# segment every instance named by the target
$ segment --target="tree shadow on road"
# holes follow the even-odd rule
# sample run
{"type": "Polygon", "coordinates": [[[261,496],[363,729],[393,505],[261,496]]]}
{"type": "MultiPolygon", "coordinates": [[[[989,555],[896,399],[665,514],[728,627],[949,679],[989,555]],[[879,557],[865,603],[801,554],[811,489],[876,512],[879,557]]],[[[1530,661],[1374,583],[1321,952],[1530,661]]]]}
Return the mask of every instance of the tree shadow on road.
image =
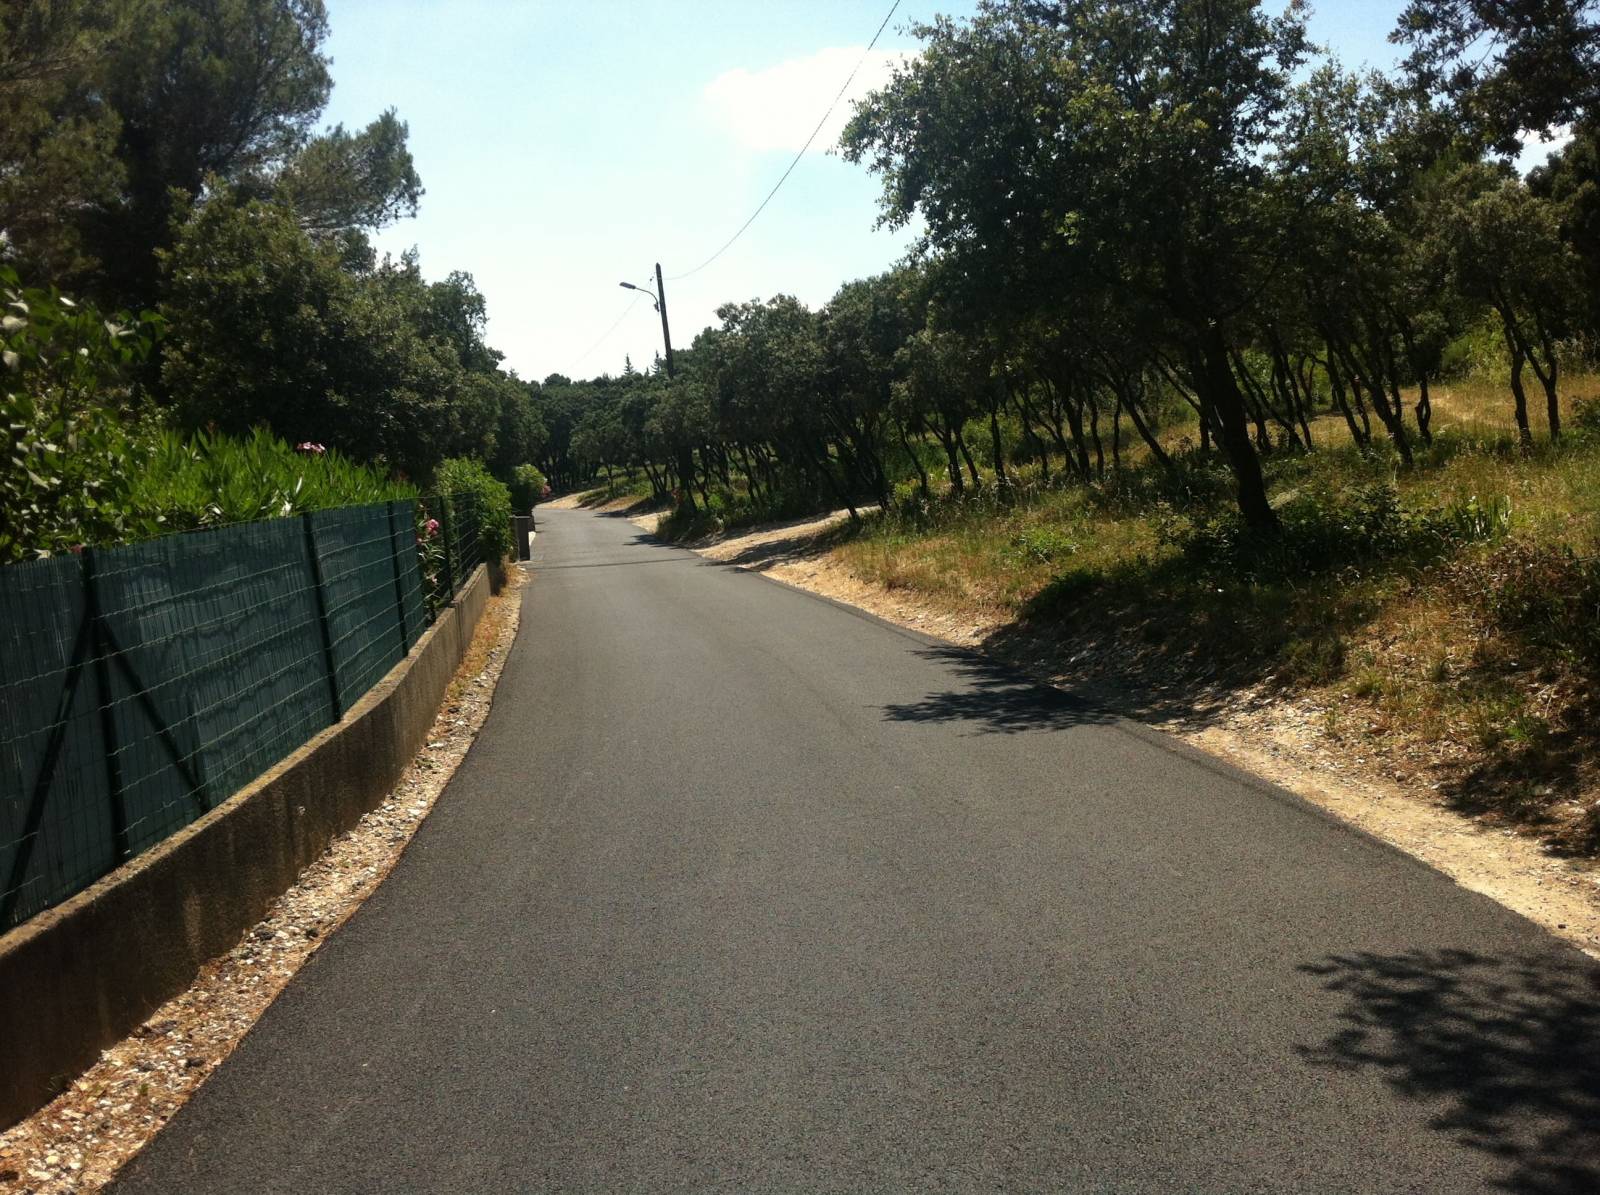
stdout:
{"type": "MultiPolygon", "coordinates": [[[[598,511],[599,517],[627,519],[665,508],[665,503],[650,496],[645,496],[625,507],[611,510],[598,511]]],[[[611,499],[602,499],[596,505],[601,504],[611,499]]]]}
{"type": "Polygon", "coordinates": [[[1347,999],[1341,1027],[1320,1044],[1299,1049],[1312,1064],[1343,1070],[1377,1068],[1401,1095],[1440,1105],[1432,1126],[1461,1142],[1505,1160],[1507,1170],[1502,1189],[1546,1195],[1600,1192],[1600,970],[1574,956],[1497,959],[1458,950],[1419,950],[1393,955],[1366,953],[1335,956],[1299,968],[1347,999]]]}
{"type": "Polygon", "coordinates": [[[966,650],[953,647],[928,647],[917,650],[918,656],[949,665],[965,683],[960,687],[933,693],[917,701],[883,706],[886,721],[929,723],[968,723],[979,733],[1014,733],[1056,729],[1117,720],[1114,714],[1058,689],[1041,684],[1019,670],[966,650]]]}
{"type": "Polygon", "coordinates": [[[1050,650],[1030,627],[1005,627],[991,634],[982,644],[982,652],[955,647],[930,647],[917,651],[923,658],[950,665],[966,685],[930,694],[921,700],[885,706],[887,721],[975,723],[984,731],[1008,733],[1128,720],[1145,723],[1175,719],[1189,725],[1205,725],[1224,704],[1226,689],[1182,675],[1137,686],[1118,685],[1096,676],[1078,680],[1063,674],[1044,680],[1019,661],[1050,650]]]}
{"type": "Polygon", "coordinates": [[[1139,722],[1172,722],[1195,729],[1215,724],[1222,715],[1268,699],[1262,692],[1244,699],[1270,677],[1251,648],[1225,672],[1202,651],[1175,655],[1171,645],[1129,640],[1110,632],[1097,634],[1076,625],[1031,616],[993,628],[980,645],[984,652],[1044,679],[1082,701],[1139,722]]]}

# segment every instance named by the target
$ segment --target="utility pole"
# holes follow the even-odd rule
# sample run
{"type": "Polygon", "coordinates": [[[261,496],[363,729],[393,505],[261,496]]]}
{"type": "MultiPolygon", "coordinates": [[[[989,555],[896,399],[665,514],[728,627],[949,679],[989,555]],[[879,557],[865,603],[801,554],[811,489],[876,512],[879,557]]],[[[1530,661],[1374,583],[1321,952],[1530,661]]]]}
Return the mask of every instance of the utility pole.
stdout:
{"type": "Polygon", "coordinates": [[[675,376],[662,269],[658,261],[655,265],[657,285],[657,305],[662,324],[666,366],[669,379],[675,376]]]}
{"type": "MultiPolygon", "coordinates": [[[[675,377],[675,373],[661,264],[655,262],[656,289],[653,294],[647,287],[639,287],[627,281],[619,283],[622,288],[645,292],[652,298],[653,303],[661,318],[665,355],[665,362],[669,379],[675,377]]],[[[680,486],[680,502],[691,514],[697,511],[693,496],[694,474],[693,449],[686,444],[678,448],[676,455],[680,486]]]]}
{"type": "MultiPolygon", "coordinates": [[[[675,378],[675,374],[662,269],[658,261],[655,265],[657,288],[657,305],[662,325],[666,367],[669,379],[675,378]]],[[[678,468],[682,490],[681,501],[692,514],[696,511],[693,494],[694,470],[692,449],[685,444],[677,450],[678,468]]]]}

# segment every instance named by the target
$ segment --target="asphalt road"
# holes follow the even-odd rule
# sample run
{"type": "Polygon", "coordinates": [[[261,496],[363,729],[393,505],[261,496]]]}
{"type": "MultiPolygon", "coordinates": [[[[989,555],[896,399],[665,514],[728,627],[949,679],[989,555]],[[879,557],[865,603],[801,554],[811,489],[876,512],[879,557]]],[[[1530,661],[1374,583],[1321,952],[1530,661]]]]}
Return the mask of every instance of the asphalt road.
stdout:
{"type": "Polygon", "coordinates": [[[1084,709],[1001,669],[813,597],[642,539],[628,521],[577,512],[544,514],[518,639],[482,735],[392,876],[310,962],[225,1065],[122,1177],[120,1192],[457,1192],[621,1190],[1586,1191],[1600,1190],[1600,996],[1595,965],[1522,919],[1285,795],[1142,728],[1084,709]]]}

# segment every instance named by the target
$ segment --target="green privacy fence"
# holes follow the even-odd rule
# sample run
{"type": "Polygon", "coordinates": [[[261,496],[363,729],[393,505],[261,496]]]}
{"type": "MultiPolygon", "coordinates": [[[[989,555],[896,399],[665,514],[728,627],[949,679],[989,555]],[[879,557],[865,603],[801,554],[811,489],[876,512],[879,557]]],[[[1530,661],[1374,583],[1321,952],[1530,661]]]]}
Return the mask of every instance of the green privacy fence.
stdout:
{"type": "Polygon", "coordinates": [[[61,901],[205,813],[340,717],[403,657],[480,561],[478,513],[469,501],[430,498],[347,508],[173,535],[157,540],[0,567],[0,932],[61,901]]]}

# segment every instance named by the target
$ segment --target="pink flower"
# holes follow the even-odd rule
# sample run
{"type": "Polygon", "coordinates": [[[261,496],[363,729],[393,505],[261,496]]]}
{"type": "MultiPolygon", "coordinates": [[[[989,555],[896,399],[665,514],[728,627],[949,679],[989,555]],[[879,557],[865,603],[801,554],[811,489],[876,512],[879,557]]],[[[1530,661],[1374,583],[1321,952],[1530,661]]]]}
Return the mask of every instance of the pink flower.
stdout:
{"type": "Polygon", "coordinates": [[[308,455],[322,456],[326,454],[327,450],[325,446],[319,443],[307,441],[299,444],[295,446],[295,451],[308,455]]]}
{"type": "Polygon", "coordinates": [[[430,518],[424,525],[424,528],[427,538],[432,538],[437,534],[440,528],[440,524],[437,519],[430,518]]]}

